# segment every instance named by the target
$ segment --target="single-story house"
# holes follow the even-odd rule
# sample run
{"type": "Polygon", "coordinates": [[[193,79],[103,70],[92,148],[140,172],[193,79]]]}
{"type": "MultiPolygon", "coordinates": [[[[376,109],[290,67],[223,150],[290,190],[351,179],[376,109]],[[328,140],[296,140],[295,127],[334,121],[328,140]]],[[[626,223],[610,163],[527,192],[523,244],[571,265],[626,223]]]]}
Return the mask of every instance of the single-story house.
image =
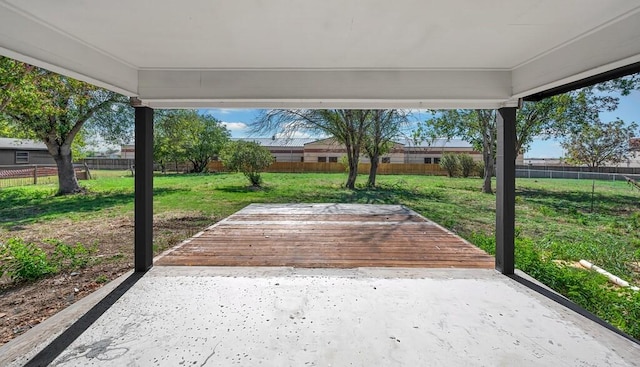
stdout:
{"type": "Polygon", "coordinates": [[[276,162],[304,162],[305,146],[310,143],[318,140],[315,138],[280,138],[275,136],[270,138],[232,138],[232,140],[236,141],[240,140],[256,142],[270,151],[276,162]]]}
{"type": "MultiPolygon", "coordinates": [[[[243,140],[254,141],[267,148],[272,154],[276,162],[340,162],[341,158],[346,155],[346,148],[332,138],[319,139],[305,138],[294,138],[290,139],[272,137],[274,138],[239,138],[233,140],[243,140]]],[[[464,153],[469,154],[477,161],[482,161],[482,154],[469,143],[459,139],[446,139],[442,138],[427,142],[416,143],[409,139],[403,139],[395,142],[390,151],[381,157],[381,163],[438,164],[443,154],[448,153],[464,153]]],[[[360,162],[369,163],[369,159],[363,154],[360,162]]],[[[523,158],[521,154],[517,159],[517,164],[522,164],[523,158]]]]}
{"type": "Polygon", "coordinates": [[[120,158],[125,159],[135,159],[135,145],[131,144],[123,144],[125,145],[121,145],[120,156],[120,158]]]}
{"type": "Polygon", "coordinates": [[[0,137],[0,166],[29,165],[53,165],[55,163],[45,144],[41,142],[32,140],[11,138],[0,137]]]}

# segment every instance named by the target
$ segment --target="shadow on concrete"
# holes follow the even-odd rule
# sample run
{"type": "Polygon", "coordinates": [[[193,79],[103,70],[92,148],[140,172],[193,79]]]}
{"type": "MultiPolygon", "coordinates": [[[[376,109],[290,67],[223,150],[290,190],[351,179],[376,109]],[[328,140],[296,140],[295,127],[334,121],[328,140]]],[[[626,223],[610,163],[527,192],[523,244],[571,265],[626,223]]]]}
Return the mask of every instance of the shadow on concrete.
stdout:
{"type": "Polygon", "coordinates": [[[145,273],[137,272],[132,274],[67,329],[28,362],[25,367],[47,366],[54,360],[102,315],[123,295],[144,276],[145,273]]]}
{"type": "Polygon", "coordinates": [[[561,295],[553,291],[531,281],[516,274],[506,275],[506,276],[532,290],[579,314],[605,328],[639,345],[640,345],[640,341],[620,330],[614,326],[590,312],[561,295]]]}

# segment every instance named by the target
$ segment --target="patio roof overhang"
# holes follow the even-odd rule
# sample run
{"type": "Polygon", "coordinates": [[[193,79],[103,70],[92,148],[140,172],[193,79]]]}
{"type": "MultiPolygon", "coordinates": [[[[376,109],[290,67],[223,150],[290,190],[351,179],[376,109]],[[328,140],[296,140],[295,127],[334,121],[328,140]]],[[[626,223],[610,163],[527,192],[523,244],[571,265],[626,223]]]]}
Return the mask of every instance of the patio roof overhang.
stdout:
{"type": "Polygon", "coordinates": [[[519,99],[640,62],[640,3],[636,0],[603,1],[599,0],[564,1],[550,0],[487,0],[483,1],[453,0],[344,1],[340,0],[308,1],[274,0],[219,1],[195,0],[180,2],[151,0],[98,2],[92,1],[0,0],[0,53],[140,99],[144,105],[154,108],[179,108],[183,107],[310,108],[338,107],[347,108],[497,108],[516,105],[519,99]]]}
{"type": "Polygon", "coordinates": [[[152,266],[153,108],[434,108],[475,108],[498,109],[496,244],[496,268],[506,275],[514,272],[515,196],[515,111],[520,99],[536,99],[619,76],[640,71],[640,0],[560,0],[394,0],[334,0],[312,1],[277,0],[213,1],[123,0],[97,1],[0,0],[0,54],[55,71],[132,97],[136,107],[136,186],[135,243],[136,271],[145,271],[152,266]]]}

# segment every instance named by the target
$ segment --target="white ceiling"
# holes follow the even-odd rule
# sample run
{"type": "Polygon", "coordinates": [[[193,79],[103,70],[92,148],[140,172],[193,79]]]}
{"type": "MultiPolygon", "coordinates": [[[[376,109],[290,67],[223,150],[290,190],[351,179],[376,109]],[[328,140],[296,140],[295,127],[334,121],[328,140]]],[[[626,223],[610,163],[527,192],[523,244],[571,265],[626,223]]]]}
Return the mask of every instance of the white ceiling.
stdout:
{"type": "Polygon", "coordinates": [[[141,99],[152,106],[164,107],[205,106],[258,107],[279,106],[326,106],[495,107],[513,103],[519,97],[640,60],[640,0],[393,0],[188,0],[181,1],[155,0],[0,0],[0,53],[59,71],[141,99]]]}

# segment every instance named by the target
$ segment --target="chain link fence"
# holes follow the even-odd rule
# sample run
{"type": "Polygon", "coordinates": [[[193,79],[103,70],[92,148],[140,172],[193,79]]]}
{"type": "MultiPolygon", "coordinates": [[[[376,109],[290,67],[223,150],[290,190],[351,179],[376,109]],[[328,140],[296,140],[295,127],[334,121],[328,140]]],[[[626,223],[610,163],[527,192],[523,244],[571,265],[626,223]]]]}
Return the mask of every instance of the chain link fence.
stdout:
{"type": "Polygon", "coordinates": [[[544,170],[536,169],[524,169],[520,168],[516,170],[516,177],[521,178],[533,178],[566,179],[577,179],[598,180],[621,181],[627,181],[625,177],[629,177],[640,181],[640,174],[614,173],[587,172],[575,171],[544,170]]]}

